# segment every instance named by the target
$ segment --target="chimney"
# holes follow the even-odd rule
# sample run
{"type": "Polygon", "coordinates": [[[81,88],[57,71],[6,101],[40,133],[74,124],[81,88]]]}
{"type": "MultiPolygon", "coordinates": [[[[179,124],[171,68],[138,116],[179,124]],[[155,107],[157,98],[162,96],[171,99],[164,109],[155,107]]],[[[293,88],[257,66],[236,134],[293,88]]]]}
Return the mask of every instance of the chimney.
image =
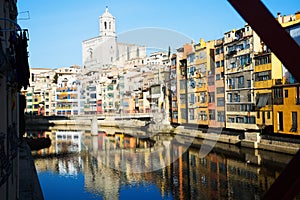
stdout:
{"type": "Polygon", "coordinates": [[[279,23],[283,23],[283,18],[281,17],[281,13],[279,11],[277,14],[277,20],[279,23]]]}

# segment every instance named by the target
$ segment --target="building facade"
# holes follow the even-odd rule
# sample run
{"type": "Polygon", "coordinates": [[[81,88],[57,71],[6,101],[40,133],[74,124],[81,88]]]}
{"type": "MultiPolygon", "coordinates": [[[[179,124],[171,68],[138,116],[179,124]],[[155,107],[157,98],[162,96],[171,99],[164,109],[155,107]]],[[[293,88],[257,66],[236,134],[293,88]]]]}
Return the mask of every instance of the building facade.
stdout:
{"type": "Polygon", "coordinates": [[[249,25],[245,25],[243,28],[230,31],[224,34],[224,43],[225,65],[225,73],[226,85],[225,89],[226,103],[226,128],[249,130],[250,129],[255,130],[259,129],[256,124],[255,102],[253,87],[253,79],[254,65],[253,61],[254,53],[257,52],[260,45],[260,40],[258,36],[249,25]]]}
{"type": "Polygon", "coordinates": [[[215,97],[216,117],[215,124],[210,124],[210,127],[224,128],[226,124],[225,105],[225,67],[224,46],[224,39],[222,38],[223,39],[216,40],[215,45],[215,97]]]}

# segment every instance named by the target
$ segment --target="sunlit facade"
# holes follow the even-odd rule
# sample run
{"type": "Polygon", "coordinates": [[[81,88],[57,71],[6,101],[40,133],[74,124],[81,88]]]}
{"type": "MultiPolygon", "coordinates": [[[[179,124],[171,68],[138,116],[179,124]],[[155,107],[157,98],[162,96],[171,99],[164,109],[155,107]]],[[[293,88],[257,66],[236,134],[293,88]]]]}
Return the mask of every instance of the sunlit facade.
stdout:
{"type": "Polygon", "coordinates": [[[225,66],[225,77],[226,81],[225,92],[226,114],[226,128],[241,130],[257,130],[258,128],[256,124],[256,113],[254,112],[255,102],[253,87],[253,82],[254,63],[253,61],[254,53],[259,51],[260,43],[259,37],[249,25],[245,25],[243,28],[236,30],[232,30],[224,34],[224,44],[225,66]]]}

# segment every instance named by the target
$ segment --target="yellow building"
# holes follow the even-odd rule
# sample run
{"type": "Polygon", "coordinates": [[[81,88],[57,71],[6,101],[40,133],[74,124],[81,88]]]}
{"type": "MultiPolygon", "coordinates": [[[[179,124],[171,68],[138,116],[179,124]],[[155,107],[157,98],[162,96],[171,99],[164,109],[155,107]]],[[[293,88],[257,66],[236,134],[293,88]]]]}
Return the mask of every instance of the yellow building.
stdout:
{"type": "MultiPolygon", "coordinates": [[[[195,53],[196,75],[196,95],[195,93],[196,99],[196,105],[197,109],[196,112],[198,116],[197,117],[197,124],[199,125],[203,125],[207,126],[208,124],[208,87],[210,86],[210,82],[208,82],[208,72],[211,71],[211,68],[214,64],[214,47],[215,41],[210,41],[206,42],[202,39],[201,38],[199,43],[195,45],[195,53]]],[[[214,81],[212,84],[214,85],[214,81]]]]}
{"type": "Polygon", "coordinates": [[[271,87],[277,83],[281,82],[282,78],[282,64],[277,57],[262,45],[262,52],[258,53],[259,54],[254,55],[255,64],[254,69],[254,94],[256,102],[255,104],[256,114],[256,124],[261,130],[264,129],[269,132],[273,130],[273,126],[272,97],[272,92],[271,87]]]}
{"type": "MultiPolygon", "coordinates": [[[[292,134],[299,135],[299,127],[300,123],[298,118],[300,110],[299,89],[300,85],[288,71],[283,66],[283,81],[276,84],[272,89],[274,102],[273,109],[274,116],[273,119],[274,129],[274,133],[279,133],[292,134]]],[[[277,19],[284,29],[294,38],[296,42],[300,45],[300,39],[299,35],[300,25],[300,12],[296,12],[298,13],[286,16],[281,16],[279,12],[277,19]]]]}
{"type": "Polygon", "coordinates": [[[273,110],[274,115],[273,119],[274,123],[274,133],[299,134],[300,134],[299,128],[300,126],[299,116],[300,112],[300,94],[299,96],[300,90],[300,83],[295,83],[297,84],[277,85],[273,86],[273,97],[274,101],[273,110]]]}
{"type": "Polygon", "coordinates": [[[40,107],[42,107],[41,101],[42,97],[40,93],[41,92],[35,92],[32,97],[33,102],[32,103],[32,114],[34,115],[38,115],[42,114],[40,112],[40,107]]]}

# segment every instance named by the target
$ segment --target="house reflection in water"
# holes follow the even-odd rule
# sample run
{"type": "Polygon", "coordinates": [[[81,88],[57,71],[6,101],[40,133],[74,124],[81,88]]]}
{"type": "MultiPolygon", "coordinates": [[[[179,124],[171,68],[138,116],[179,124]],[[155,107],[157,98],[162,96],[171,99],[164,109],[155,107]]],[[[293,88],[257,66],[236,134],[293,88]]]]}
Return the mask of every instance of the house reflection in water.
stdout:
{"type": "Polygon", "coordinates": [[[41,150],[35,157],[35,162],[38,172],[51,171],[61,175],[68,173],[74,175],[82,173],[84,177],[84,190],[89,193],[101,196],[105,199],[122,199],[122,191],[126,188],[137,188],[142,185],[147,185],[158,189],[162,198],[181,199],[256,199],[261,197],[274,181],[288,161],[291,159],[291,156],[262,151],[256,151],[226,144],[217,144],[211,153],[203,158],[199,157],[199,146],[193,146],[186,151],[186,146],[176,140],[157,135],[151,139],[141,138],[137,138],[123,133],[117,132],[113,135],[108,135],[104,132],[99,132],[98,136],[85,136],[84,144],[87,150],[80,153],[63,156],[50,157],[42,156],[43,152],[41,150]],[[155,152],[155,156],[150,155],[155,152]],[[155,167],[155,171],[151,170],[155,167]],[[140,171],[144,173],[136,173],[140,171]]]}

